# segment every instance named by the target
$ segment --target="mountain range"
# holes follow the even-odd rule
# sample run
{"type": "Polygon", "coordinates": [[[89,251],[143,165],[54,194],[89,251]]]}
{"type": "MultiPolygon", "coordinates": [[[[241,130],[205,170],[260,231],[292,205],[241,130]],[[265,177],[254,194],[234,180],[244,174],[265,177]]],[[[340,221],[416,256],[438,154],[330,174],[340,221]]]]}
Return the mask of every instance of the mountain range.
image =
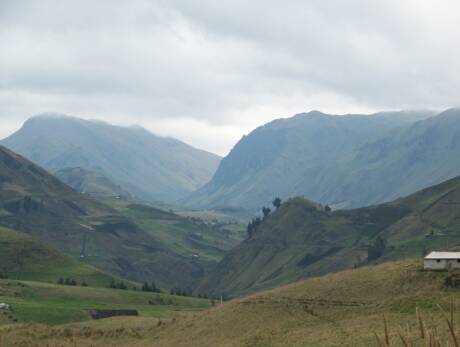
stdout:
{"type": "Polygon", "coordinates": [[[384,112],[371,115],[350,115],[338,116],[324,114],[316,111],[284,119],[278,119],[258,128],[240,140],[228,155],[221,162],[211,181],[183,201],[186,205],[203,208],[222,206],[233,206],[255,209],[267,204],[276,196],[286,199],[291,197],[300,196],[337,208],[355,208],[392,200],[460,175],[460,109],[451,109],[439,114],[429,111],[384,112]]]}
{"type": "Polygon", "coordinates": [[[313,276],[386,259],[395,259],[420,253],[424,249],[459,241],[456,234],[457,196],[460,168],[460,109],[451,109],[437,114],[430,111],[383,112],[371,115],[328,115],[316,111],[274,121],[257,129],[242,139],[222,161],[210,182],[205,184],[203,167],[207,166],[207,178],[211,178],[210,157],[215,169],[219,158],[171,139],[160,138],[141,128],[118,127],[98,122],[53,115],[33,117],[20,130],[2,142],[24,151],[31,160],[42,164],[60,180],[21,156],[5,148],[0,148],[0,225],[24,232],[75,258],[82,256],[86,262],[106,271],[135,280],[154,279],[162,286],[194,289],[196,293],[235,296],[313,276]],[[222,211],[258,210],[278,195],[285,202],[265,218],[248,239],[241,243],[241,231],[215,222],[208,223],[192,216],[201,216],[200,210],[184,216],[135,202],[130,197],[140,197],[146,200],[180,201],[194,207],[211,208],[222,211]],[[388,245],[377,260],[366,257],[379,237],[388,245]],[[183,186],[185,176],[202,179],[183,186]],[[198,175],[183,174],[188,167],[198,175]]]}
{"type": "Polygon", "coordinates": [[[174,139],[158,137],[139,127],[119,127],[104,123],[57,115],[44,115],[31,118],[14,134],[3,140],[2,144],[52,172],[78,191],[100,196],[128,196],[151,202],[182,205],[195,209],[238,209],[257,210],[277,196],[283,199],[300,196],[337,208],[356,208],[393,200],[454,177],[460,174],[460,159],[456,154],[460,149],[460,109],[451,109],[438,114],[433,111],[415,111],[383,112],[370,115],[329,115],[316,111],[273,121],[256,129],[242,138],[221,162],[218,156],[196,149],[174,139]]]}
{"type": "Polygon", "coordinates": [[[149,201],[170,203],[183,198],[209,181],[216,169],[220,160],[219,156],[192,147],[175,139],[160,137],[140,127],[120,127],[97,121],[86,120],[57,114],[45,114],[28,119],[18,131],[0,142],[4,146],[27,158],[51,172],[71,168],[80,168],[101,174],[117,185],[137,198],[149,201]]]}

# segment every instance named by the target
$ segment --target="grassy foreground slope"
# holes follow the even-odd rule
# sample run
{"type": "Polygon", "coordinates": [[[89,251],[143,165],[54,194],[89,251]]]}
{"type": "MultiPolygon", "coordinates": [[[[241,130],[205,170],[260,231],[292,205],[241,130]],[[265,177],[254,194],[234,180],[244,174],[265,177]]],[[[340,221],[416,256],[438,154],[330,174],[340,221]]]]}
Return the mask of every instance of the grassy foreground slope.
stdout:
{"type": "MultiPolygon", "coordinates": [[[[172,320],[165,320],[160,324],[157,320],[141,318],[124,318],[55,327],[28,325],[19,325],[0,328],[0,333],[9,344],[40,346],[52,345],[57,342],[60,346],[88,346],[211,347],[242,347],[377,346],[374,331],[383,339],[383,314],[387,321],[391,346],[402,346],[398,333],[402,331],[406,338],[414,341],[414,346],[426,346],[428,338],[421,342],[415,312],[416,307],[420,308],[426,327],[436,326],[437,334],[447,346],[450,336],[437,305],[447,309],[450,302],[460,300],[460,289],[445,287],[447,278],[460,275],[451,273],[422,272],[420,261],[402,261],[335,273],[310,279],[229,302],[202,312],[177,317],[172,320]]],[[[460,316],[459,312],[454,312],[454,321],[457,327],[460,316]]]]}
{"type": "Polygon", "coordinates": [[[426,250],[456,246],[460,244],[460,176],[394,202],[357,209],[328,212],[320,206],[301,198],[291,199],[264,220],[251,237],[233,249],[204,280],[199,291],[216,295],[226,294],[233,296],[292,282],[304,278],[341,270],[373,262],[419,256],[426,250]],[[374,259],[368,259],[368,250],[376,241],[378,237],[386,241],[386,248],[374,259]]]}
{"type": "Polygon", "coordinates": [[[75,280],[80,284],[84,282],[90,286],[98,286],[105,287],[109,285],[112,280],[118,280],[117,278],[101,271],[87,264],[72,258],[65,256],[54,249],[38,241],[26,234],[9,229],[0,227],[0,276],[5,277],[24,280],[50,282],[55,283],[61,278],[66,280],[66,278],[75,280]]]}

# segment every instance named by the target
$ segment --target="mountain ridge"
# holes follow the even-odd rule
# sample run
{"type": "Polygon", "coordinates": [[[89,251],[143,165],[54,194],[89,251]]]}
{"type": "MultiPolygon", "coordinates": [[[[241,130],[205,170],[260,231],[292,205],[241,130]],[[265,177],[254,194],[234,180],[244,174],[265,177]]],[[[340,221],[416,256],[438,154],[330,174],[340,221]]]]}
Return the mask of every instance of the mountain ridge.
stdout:
{"type": "MultiPolygon", "coordinates": [[[[391,185],[386,181],[398,179],[407,165],[415,171],[418,164],[409,151],[421,151],[420,145],[416,141],[416,133],[411,148],[406,149],[406,156],[400,161],[401,170],[396,169],[399,149],[404,147],[403,136],[420,127],[429,127],[434,122],[447,123],[444,113],[460,114],[460,109],[451,109],[438,115],[430,111],[416,111],[386,112],[369,115],[347,115],[343,116],[329,115],[317,111],[276,120],[257,128],[238,142],[227,157],[223,158],[212,180],[197,191],[190,194],[184,201],[186,205],[204,208],[213,208],[219,206],[235,206],[257,209],[271,201],[274,197],[279,196],[284,199],[296,196],[301,196],[339,208],[354,208],[387,201],[409,194],[460,174],[460,159],[450,158],[450,166],[437,173],[432,180],[421,172],[412,178],[412,182],[391,185]],[[397,136],[402,139],[386,154],[394,163],[391,169],[386,168],[387,162],[377,162],[381,149],[376,145],[397,136]],[[366,150],[372,154],[368,159],[363,154],[366,150]],[[386,173],[379,176],[379,169],[386,173]]],[[[460,131],[460,119],[443,130],[454,139],[460,131]]],[[[419,170],[434,170],[429,164],[422,162],[419,170]]],[[[439,151],[440,161],[446,160],[446,155],[439,151]]],[[[435,133],[439,138],[445,134],[435,133]]]]}
{"type": "Polygon", "coordinates": [[[220,157],[205,151],[196,149],[176,139],[158,136],[141,127],[126,127],[116,126],[100,121],[90,121],[74,117],[56,114],[44,114],[28,119],[17,132],[4,139],[0,143],[38,164],[50,171],[71,167],[80,167],[101,173],[136,197],[149,201],[173,202],[185,196],[208,181],[217,167],[220,157]]]}

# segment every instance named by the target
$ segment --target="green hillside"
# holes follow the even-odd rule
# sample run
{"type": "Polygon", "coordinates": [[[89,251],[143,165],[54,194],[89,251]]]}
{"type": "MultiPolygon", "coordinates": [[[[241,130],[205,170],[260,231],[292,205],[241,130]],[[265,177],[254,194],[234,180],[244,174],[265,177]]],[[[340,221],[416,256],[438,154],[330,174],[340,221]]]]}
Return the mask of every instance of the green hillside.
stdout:
{"type": "Polygon", "coordinates": [[[175,139],[159,137],[140,127],[125,127],[115,126],[102,122],[92,121],[56,114],[45,114],[30,119],[15,133],[1,141],[2,145],[22,155],[37,164],[52,172],[66,168],[78,167],[100,173],[132,195],[148,201],[172,202],[185,196],[208,182],[214,173],[220,160],[217,155],[195,148],[175,139]]]}
{"type": "Polygon", "coordinates": [[[176,253],[193,261],[197,261],[203,264],[209,263],[212,268],[216,263],[222,259],[227,252],[242,241],[245,236],[245,230],[241,224],[231,224],[205,221],[197,217],[183,217],[171,212],[144,205],[121,200],[105,200],[111,207],[115,208],[118,212],[134,221],[138,226],[144,230],[154,239],[176,253]]]}
{"type": "Polygon", "coordinates": [[[107,272],[136,281],[155,281],[160,287],[189,289],[197,283],[209,269],[221,259],[226,251],[239,242],[239,236],[220,227],[203,225],[201,222],[140,205],[122,207],[120,200],[101,200],[76,192],[45,171],[29,161],[5,148],[0,147],[0,225],[24,232],[43,242],[52,246],[66,255],[83,261],[107,272]]]}
{"type": "Polygon", "coordinates": [[[13,230],[0,227],[0,277],[6,277],[10,279],[16,279],[34,281],[39,281],[57,283],[60,278],[76,280],[80,285],[84,282],[90,286],[98,286],[105,287],[109,285],[112,280],[119,281],[119,279],[78,260],[65,256],[52,248],[40,242],[25,234],[13,230]]]}
{"type": "MultiPolygon", "coordinates": [[[[51,346],[55,344],[65,347],[77,346],[84,347],[94,346],[139,347],[149,346],[164,347],[309,347],[351,346],[356,347],[381,346],[376,339],[375,334],[385,341],[384,316],[386,320],[389,346],[404,346],[400,337],[401,334],[409,346],[427,346],[436,339],[441,347],[454,346],[446,321],[437,305],[445,310],[450,319],[450,305],[460,299],[459,289],[445,286],[448,278],[458,278],[458,274],[421,271],[421,262],[411,260],[366,267],[341,272],[303,281],[229,302],[201,312],[177,316],[171,320],[163,319],[161,325],[156,318],[121,318],[52,327],[35,325],[0,327],[0,333],[8,343],[19,345],[51,346]],[[419,307],[420,319],[416,318],[415,309],[419,307]],[[425,337],[421,338],[420,321],[425,337]]],[[[460,311],[453,306],[453,324],[457,328],[460,317],[460,311]]]]}
{"type": "Polygon", "coordinates": [[[328,212],[322,207],[300,198],[292,199],[286,202],[277,210],[265,219],[250,238],[234,248],[202,282],[199,292],[217,295],[238,295],[295,281],[300,279],[363,265],[369,262],[380,262],[385,260],[419,256],[426,250],[460,245],[460,177],[459,177],[390,203],[351,210],[341,210],[328,212]],[[368,250],[376,244],[378,237],[385,241],[386,247],[368,258],[368,250]]]}

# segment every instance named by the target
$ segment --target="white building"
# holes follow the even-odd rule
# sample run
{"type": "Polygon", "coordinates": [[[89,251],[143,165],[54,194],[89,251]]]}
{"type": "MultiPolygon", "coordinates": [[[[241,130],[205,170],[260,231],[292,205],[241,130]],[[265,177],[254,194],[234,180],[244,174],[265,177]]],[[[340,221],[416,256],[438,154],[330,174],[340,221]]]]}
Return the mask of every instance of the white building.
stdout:
{"type": "Polygon", "coordinates": [[[9,305],[5,303],[0,303],[0,309],[8,310],[9,309],[9,305]]]}
{"type": "Polygon", "coordinates": [[[456,269],[460,269],[460,252],[437,251],[433,251],[424,257],[424,269],[427,270],[447,270],[447,271],[456,269]]]}

